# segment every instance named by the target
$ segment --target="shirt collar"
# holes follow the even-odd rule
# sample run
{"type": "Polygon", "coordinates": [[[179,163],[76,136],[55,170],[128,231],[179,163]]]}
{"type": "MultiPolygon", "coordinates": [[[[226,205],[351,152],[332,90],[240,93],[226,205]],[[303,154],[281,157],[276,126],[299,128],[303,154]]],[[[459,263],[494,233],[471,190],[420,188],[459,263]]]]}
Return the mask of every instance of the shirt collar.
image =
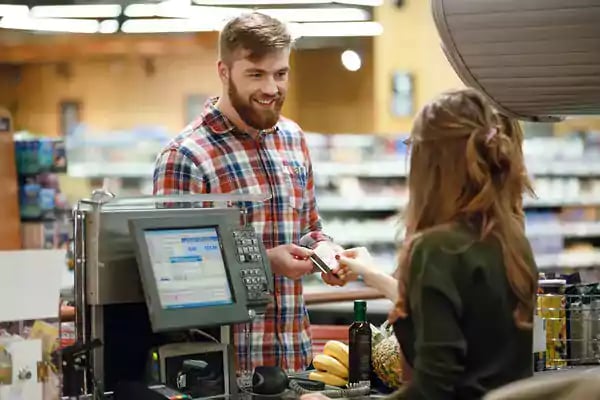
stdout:
{"type": "MultiPolygon", "coordinates": [[[[216,106],[219,97],[210,97],[205,104],[201,119],[213,133],[217,134],[236,133],[240,133],[240,131],[216,106]]],[[[259,133],[263,135],[277,132],[279,129],[279,121],[273,128],[264,130],[259,133]]]]}

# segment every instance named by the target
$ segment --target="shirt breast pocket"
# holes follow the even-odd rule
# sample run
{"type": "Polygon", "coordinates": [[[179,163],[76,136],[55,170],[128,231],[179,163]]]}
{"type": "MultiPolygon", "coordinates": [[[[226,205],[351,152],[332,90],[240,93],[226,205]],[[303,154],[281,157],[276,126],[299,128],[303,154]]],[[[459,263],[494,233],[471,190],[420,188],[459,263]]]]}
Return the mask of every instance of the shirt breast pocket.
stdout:
{"type": "MultiPolygon", "coordinates": [[[[261,181],[258,177],[257,171],[251,170],[244,170],[237,173],[225,173],[218,176],[211,182],[215,193],[245,195],[271,196],[269,185],[261,181]]],[[[259,221],[264,220],[265,214],[265,202],[260,202],[240,201],[231,203],[232,206],[248,210],[250,222],[259,221]]]]}
{"type": "Polygon", "coordinates": [[[306,168],[302,165],[288,164],[284,166],[284,183],[286,190],[286,194],[289,200],[289,204],[294,210],[301,211],[304,206],[304,196],[307,184],[307,177],[306,168]]]}

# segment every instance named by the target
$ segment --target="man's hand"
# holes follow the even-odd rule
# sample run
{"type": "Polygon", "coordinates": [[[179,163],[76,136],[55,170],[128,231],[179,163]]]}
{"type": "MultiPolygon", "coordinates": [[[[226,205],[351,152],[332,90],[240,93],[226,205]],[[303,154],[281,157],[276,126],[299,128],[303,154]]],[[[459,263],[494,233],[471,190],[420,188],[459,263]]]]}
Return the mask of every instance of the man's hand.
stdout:
{"type": "Polygon", "coordinates": [[[284,244],[267,250],[267,255],[271,265],[272,271],[276,274],[284,276],[290,279],[296,280],[302,278],[304,275],[312,273],[313,267],[312,261],[309,258],[313,251],[293,244],[284,244]]]}

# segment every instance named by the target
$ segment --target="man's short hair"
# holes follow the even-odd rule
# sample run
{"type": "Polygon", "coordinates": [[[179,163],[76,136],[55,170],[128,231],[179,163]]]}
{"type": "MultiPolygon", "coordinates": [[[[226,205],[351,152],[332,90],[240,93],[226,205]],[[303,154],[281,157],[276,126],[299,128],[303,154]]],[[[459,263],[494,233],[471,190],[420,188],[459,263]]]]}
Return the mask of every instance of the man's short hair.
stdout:
{"type": "Polygon", "coordinates": [[[229,63],[235,58],[235,53],[241,50],[248,51],[246,57],[253,61],[259,60],[266,55],[274,51],[284,49],[290,49],[292,42],[291,35],[286,25],[278,19],[269,16],[258,12],[243,14],[229,21],[224,27],[220,33],[219,40],[219,56],[222,61],[229,63]]]}

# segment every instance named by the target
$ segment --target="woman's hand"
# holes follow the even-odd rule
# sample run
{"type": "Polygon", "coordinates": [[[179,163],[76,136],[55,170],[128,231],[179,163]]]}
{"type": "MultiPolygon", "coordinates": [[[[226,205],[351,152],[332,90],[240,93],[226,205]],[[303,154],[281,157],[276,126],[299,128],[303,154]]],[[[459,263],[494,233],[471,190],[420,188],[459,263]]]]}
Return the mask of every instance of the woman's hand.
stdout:
{"type": "Polygon", "coordinates": [[[340,253],[336,258],[340,267],[336,274],[346,281],[354,280],[359,276],[365,276],[377,272],[378,268],[374,266],[372,257],[367,249],[363,247],[346,250],[340,253]]]}

